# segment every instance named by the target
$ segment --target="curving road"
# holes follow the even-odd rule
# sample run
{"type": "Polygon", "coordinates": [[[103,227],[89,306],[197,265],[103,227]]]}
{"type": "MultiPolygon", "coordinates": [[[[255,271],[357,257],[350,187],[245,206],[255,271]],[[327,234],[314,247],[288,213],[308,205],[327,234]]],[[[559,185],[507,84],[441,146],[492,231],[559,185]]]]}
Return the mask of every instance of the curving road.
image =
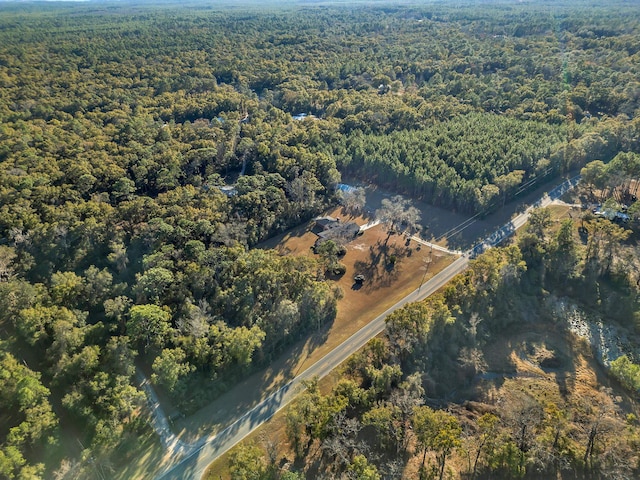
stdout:
{"type": "Polygon", "coordinates": [[[386,317],[395,310],[409,303],[421,300],[431,295],[442,287],[455,276],[467,268],[469,260],[486,249],[497,245],[509,237],[528,220],[531,209],[546,206],[579,183],[580,176],[576,176],[553,189],[540,200],[487,237],[421,286],[380,315],[328,354],[277,391],[270,395],[229,426],[215,435],[203,438],[191,445],[192,451],[182,458],[176,460],[172,466],[157,476],[157,480],[164,479],[200,479],[208,465],[243,439],[254,430],[267,421],[277,412],[291,402],[300,391],[302,381],[316,376],[320,378],[324,377],[373,338],[384,330],[386,317]]]}

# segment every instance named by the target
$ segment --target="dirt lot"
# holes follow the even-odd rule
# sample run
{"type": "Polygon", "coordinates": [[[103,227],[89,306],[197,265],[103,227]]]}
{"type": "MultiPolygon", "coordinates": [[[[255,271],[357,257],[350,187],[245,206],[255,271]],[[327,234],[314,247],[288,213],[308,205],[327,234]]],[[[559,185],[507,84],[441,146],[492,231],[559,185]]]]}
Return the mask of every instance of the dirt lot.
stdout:
{"type": "MultiPolygon", "coordinates": [[[[344,297],[339,303],[337,318],[330,332],[330,337],[334,333],[345,328],[344,323],[349,323],[357,329],[373,317],[373,309],[383,311],[420,285],[421,280],[427,280],[451,262],[454,257],[443,252],[429,248],[398,234],[388,236],[384,225],[376,225],[345,245],[348,253],[340,260],[348,268],[344,275],[333,280],[343,291],[344,297]],[[357,274],[363,274],[366,279],[362,286],[357,285],[352,278],[357,274]],[[393,255],[397,260],[393,267],[389,267],[389,260],[393,255]]],[[[295,231],[282,237],[273,239],[263,245],[266,248],[272,248],[284,255],[312,255],[311,248],[318,237],[311,232],[311,223],[301,232],[295,231]]],[[[365,225],[369,219],[345,215],[339,207],[328,213],[344,222],[354,222],[360,225],[365,225]]]]}
{"type": "Polygon", "coordinates": [[[513,387],[509,388],[509,380],[517,380],[519,390],[525,386],[535,394],[539,393],[550,401],[565,401],[574,396],[587,396],[597,392],[600,386],[609,386],[609,380],[602,366],[596,362],[587,344],[571,334],[562,326],[544,322],[516,326],[495,337],[484,348],[487,371],[478,378],[474,393],[482,395],[480,399],[492,402],[501,400],[513,387]]]}

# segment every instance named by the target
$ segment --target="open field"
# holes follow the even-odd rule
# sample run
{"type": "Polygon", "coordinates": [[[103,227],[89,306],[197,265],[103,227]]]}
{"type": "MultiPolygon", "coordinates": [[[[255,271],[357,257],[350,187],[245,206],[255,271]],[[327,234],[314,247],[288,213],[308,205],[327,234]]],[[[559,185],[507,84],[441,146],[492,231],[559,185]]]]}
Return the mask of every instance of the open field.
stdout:
{"type": "MultiPolygon", "coordinates": [[[[441,270],[453,260],[453,256],[409,240],[401,235],[391,235],[387,241],[387,233],[383,225],[378,225],[369,229],[346,245],[347,253],[340,261],[347,266],[347,273],[334,281],[343,290],[344,298],[339,302],[337,319],[329,332],[330,338],[337,334],[340,338],[333,346],[345,339],[378,313],[392,305],[416,288],[422,280],[427,280],[441,270]],[[353,278],[355,274],[364,274],[367,279],[361,287],[354,283],[353,278]],[[392,269],[388,265],[388,259],[393,255],[398,260],[392,269]]],[[[281,238],[275,238],[264,245],[275,249],[282,254],[295,255],[311,255],[311,247],[317,238],[307,226],[301,234],[288,234],[281,238]]],[[[361,225],[367,223],[367,218],[342,215],[339,207],[328,213],[344,222],[353,221],[361,225]]]]}

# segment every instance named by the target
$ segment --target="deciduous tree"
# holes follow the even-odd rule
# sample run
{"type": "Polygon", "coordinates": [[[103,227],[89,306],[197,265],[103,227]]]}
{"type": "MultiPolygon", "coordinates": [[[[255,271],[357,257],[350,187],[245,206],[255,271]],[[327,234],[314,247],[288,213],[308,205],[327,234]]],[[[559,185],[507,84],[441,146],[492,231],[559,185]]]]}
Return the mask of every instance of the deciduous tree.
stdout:
{"type": "Polygon", "coordinates": [[[168,339],[167,337],[171,329],[170,321],[171,317],[170,313],[165,309],[153,304],[146,304],[142,305],[133,305],[129,311],[129,319],[126,324],[127,333],[138,345],[142,346],[145,351],[151,348],[160,348],[165,345],[168,339]]]}
{"type": "Polygon", "coordinates": [[[444,477],[445,465],[447,459],[454,449],[461,445],[461,427],[456,417],[448,413],[441,410],[434,410],[426,406],[416,407],[412,420],[413,431],[416,438],[416,442],[419,450],[423,452],[423,456],[420,471],[423,478],[427,451],[432,451],[436,454],[438,477],[440,480],[444,477]]]}

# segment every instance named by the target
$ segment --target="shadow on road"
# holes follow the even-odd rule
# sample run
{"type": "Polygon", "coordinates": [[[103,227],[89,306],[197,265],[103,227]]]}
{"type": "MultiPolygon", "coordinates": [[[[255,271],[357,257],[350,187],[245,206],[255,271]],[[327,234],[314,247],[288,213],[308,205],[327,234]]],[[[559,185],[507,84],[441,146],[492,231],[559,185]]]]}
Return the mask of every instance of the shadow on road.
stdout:
{"type": "MultiPolygon", "coordinates": [[[[567,186],[557,190],[556,185],[564,182],[565,178],[557,177],[538,186],[534,189],[525,192],[512,199],[502,207],[485,215],[472,216],[448,211],[416,200],[414,204],[421,212],[423,228],[422,239],[439,243],[445,243],[449,249],[463,251],[471,248],[477,243],[495,230],[496,226],[506,224],[513,216],[525,211],[527,207],[534,204],[546,191],[554,198],[558,198],[568,190],[567,186]]],[[[377,197],[384,198],[383,193],[378,190],[377,197]]],[[[578,174],[574,172],[567,177],[578,174]]],[[[376,198],[372,198],[372,202],[376,202],[376,198]]]]}
{"type": "Polygon", "coordinates": [[[211,434],[221,430],[238,418],[259,404],[262,399],[283,387],[300,372],[300,367],[312,352],[325,343],[328,335],[333,325],[333,318],[320,326],[318,330],[311,332],[304,332],[299,335],[299,339],[272,356],[266,355],[260,359],[258,370],[237,384],[231,389],[217,397],[213,402],[188,417],[176,420],[173,426],[174,432],[185,442],[192,443],[202,436],[211,434]]]}
{"type": "MultiPolygon", "coordinates": [[[[265,356],[260,363],[270,367],[254,374],[220,397],[212,404],[181,423],[180,434],[185,441],[192,441],[204,434],[211,433],[236,419],[241,419],[222,430],[231,436],[246,425],[253,426],[269,418],[279,408],[279,398],[287,393],[290,387],[281,388],[299,373],[300,367],[311,352],[324,343],[331,326],[331,322],[324,325],[305,342],[299,341],[274,358],[265,356]],[[275,392],[275,396],[266,398],[266,402],[260,403],[261,399],[275,392]]],[[[422,210],[423,220],[434,240],[457,225],[469,225],[448,235],[447,242],[449,248],[466,250],[490,233],[495,232],[489,239],[497,243],[512,233],[515,227],[510,221],[514,213],[524,209],[554,183],[550,182],[487,217],[473,219],[415,202],[416,206],[422,210]],[[496,225],[505,225],[499,230],[495,233],[496,225]]],[[[356,270],[366,275],[367,283],[360,288],[368,289],[387,285],[398,275],[400,266],[396,261],[408,254],[410,250],[405,246],[380,241],[370,247],[368,259],[356,265],[356,270]]],[[[221,448],[223,435],[219,435],[206,448],[221,448]]],[[[186,474],[183,478],[193,478],[186,474]]]]}

